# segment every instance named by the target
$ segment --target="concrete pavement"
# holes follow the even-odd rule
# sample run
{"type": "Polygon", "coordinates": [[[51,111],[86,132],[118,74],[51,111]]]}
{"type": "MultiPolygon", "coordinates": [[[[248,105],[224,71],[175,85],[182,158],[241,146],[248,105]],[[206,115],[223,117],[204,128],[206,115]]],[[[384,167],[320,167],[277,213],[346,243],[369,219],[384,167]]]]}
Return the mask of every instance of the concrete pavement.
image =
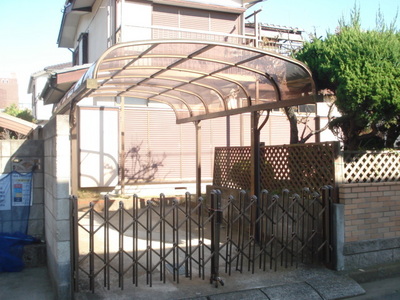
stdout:
{"type": "Polygon", "coordinates": [[[144,284],[137,287],[126,284],[125,290],[115,289],[108,290],[98,285],[94,294],[89,292],[76,294],[78,300],[107,299],[195,299],[207,300],[238,299],[295,300],[341,299],[347,297],[359,295],[365,292],[360,285],[352,279],[345,275],[340,275],[333,271],[320,267],[314,268],[304,267],[296,269],[296,267],[275,272],[271,271],[252,275],[251,273],[237,274],[230,276],[221,275],[224,280],[224,285],[217,288],[209,283],[207,279],[203,281],[196,278],[189,280],[183,277],[179,284],[169,282],[165,284],[154,281],[153,287],[149,287],[144,284]]]}
{"type": "Polygon", "coordinates": [[[33,268],[25,268],[20,272],[0,273],[0,300],[55,300],[55,294],[52,288],[46,267],[35,267],[33,268]]]}
{"type": "MultiPolygon", "coordinates": [[[[182,278],[179,284],[169,282],[165,284],[155,281],[150,289],[145,283],[135,287],[126,281],[124,291],[117,288],[109,290],[96,285],[95,293],[87,292],[75,293],[75,300],[108,299],[168,299],[231,300],[242,299],[295,300],[346,299],[357,300],[378,299],[387,300],[400,299],[400,263],[386,266],[389,271],[383,271],[384,267],[367,270],[357,270],[353,272],[337,272],[321,267],[302,266],[298,268],[290,268],[275,272],[269,271],[253,275],[249,273],[239,274],[231,276],[225,276],[221,274],[225,281],[225,285],[216,288],[205,280],[182,278]],[[359,279],[359,283],[352,278],[359,279]]],[[[12,273],[0,273],[0,300],[6,300],[52,300],[56,298],[52,289],[46,267],[38,267],[36,268],[25,268],[22,272],[12,273]]]]}
{"type": "Polygon", "coordinates": [[[389,278],[372,281],[371,282],[361,283],[361,287],[365,290],[366,293],[362,295],[350,298],[350,300],[380,300],[378,299],[385,300],[400,300],[400,277],[392,277],[394,278],[389,278]]]}

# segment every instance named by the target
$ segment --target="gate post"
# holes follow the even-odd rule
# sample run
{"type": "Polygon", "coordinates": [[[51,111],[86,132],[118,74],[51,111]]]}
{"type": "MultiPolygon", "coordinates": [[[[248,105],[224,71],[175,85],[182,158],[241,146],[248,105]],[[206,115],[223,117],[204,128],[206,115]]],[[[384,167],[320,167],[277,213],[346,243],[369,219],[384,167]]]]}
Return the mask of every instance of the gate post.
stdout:
{"type": "Polygon", "coordinates": [[[224,283],[219,275],[219,255],[220,245],[219,247],[220,241],[220,228],[222,221],[221,198],[221,191],[217,190],[211,191],[211,211],[212,215],[211,220],[211,271],[210,284],[215,283],[215,287],[218,287],[219,282],[223,287],[224,283]]]}
{"type": "Polygon", "coordinates": [[[325,249],[324,258],[325,262],[332,267],[332,253],[333,229],[334,231],[333,224],[334,223],[333,212],[332,194],[333,188],[330,186],[326,186],[322,188],[322,202],[324,206],[323,225],[323,238],[325,245],[325,249]]]}
{"type": "Polygon", "coordinates": [[[70,223],[70,230],[71,238],[70,236],[71,244],[71,248],[72,270],[72,283],[73,287],[72,288],[75,293],[79,291],[78,281],[79,283],[79,248],[78,225],[78,198],[74,195],[70,195],[70,214],[71,218],[70,223]]]}

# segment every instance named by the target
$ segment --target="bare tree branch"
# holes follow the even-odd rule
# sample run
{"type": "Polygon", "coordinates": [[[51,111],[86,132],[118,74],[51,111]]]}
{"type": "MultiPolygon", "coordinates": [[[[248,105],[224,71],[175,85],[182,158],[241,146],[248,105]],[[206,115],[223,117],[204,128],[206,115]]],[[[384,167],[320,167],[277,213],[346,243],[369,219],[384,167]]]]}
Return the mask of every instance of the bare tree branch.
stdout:
{"type": "Polygon", "coordinates": [[[326,125],[325,123],[325,126],[317,130],[312,130],[310,126],[308,124],[308,118],[309,116],[306,117],[306,121],[301,122],[305,125],[303,131],[303,132],[300,139],[299,138],[299,143],[304,143],[308,140],[314,135],[318,134],[324,131],[329,128],[329,123],[331,122],[332,118],[332,112],[334,107],[334,103],[330,103],[332,104],[328,104],[329,108],[327,118],[328,116],[328,121],[326,125]],[[305,136],[304,135],[307,128],[310,132],[305,136]]]}

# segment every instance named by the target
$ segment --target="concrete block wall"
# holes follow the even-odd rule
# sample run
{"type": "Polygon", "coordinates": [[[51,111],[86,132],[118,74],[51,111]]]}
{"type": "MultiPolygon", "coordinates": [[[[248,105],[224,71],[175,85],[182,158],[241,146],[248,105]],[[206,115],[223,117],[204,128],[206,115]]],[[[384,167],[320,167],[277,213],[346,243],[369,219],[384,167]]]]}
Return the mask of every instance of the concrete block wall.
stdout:
{"type": "Polygon", "coordinates": [[[44,239],[44,191],[43,168],[43,140],[0,140],[0,171],[4,174],[9,173],[15,170],[22,173],[31,171],[33,166],[36,165],[33,177],[33,201],[30,210],[28,234],[40,239],[44,239]]]}
{"type": "Polygon", "coordinates": [[[49,121],[43,129],[44,149],[44,194],[45,230],[47,250],[47,263],[49,274],[57,295],[57,299],[71,299],[71,269],[69,207],[70,183],[70,168],[71,164],[70,159],[69,116],[59,115],[49,121]]]}
{"type": "Polygon", "coordinates": [[[360,268],[378,264],[400,261],[400,182],[384,182],[382,183],[369,183],[343,184],[339,186],[339,203],[344,206],[343,213],[344,232],[343,255],[344,269],[349,269],[360,268]]]}

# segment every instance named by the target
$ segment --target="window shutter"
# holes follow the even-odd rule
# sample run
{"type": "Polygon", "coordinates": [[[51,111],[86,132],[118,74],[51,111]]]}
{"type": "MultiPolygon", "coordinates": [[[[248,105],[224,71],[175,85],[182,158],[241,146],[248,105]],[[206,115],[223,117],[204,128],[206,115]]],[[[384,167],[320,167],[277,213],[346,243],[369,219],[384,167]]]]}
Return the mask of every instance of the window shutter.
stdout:
{"type": "Polygon", "coordinates": [[[227,33],[232,34],[239,34],[240,22],[240,20],[239,15],[235,14],[219,12],[210,12],[210,16],[211,24],[210,29],[211,31],[227,33]]]}
{"type": "Polygon", "coordinates": [[[179,12],[177,7],[162,5],[154,5],[153,8],[153,17],[152,15],[153,21],[153,25],[158,26],[179,27],[179,12]]]}
{"type": "Polygon", "coordinates": [[[199,10],[184,8],[179,9],[180,15],[180,28],[187,29],[197,30],[208,31],[210,30],[210,18],[209,20],[210,15],[209,12],[203,10],[199,10]]]}
{"type": "MultiPolygon", "coordinates": [[[[236,14],[203,10],[190,8],[161,5],[153,5],[153,25],[158,26],[162,26],[178,28],[190,30],[210,31],[234,34],[240,34],[240,15],[236,14]]],[[[185,33],[182,35],[175,31],[171,31],[167,33],[164,31],[159,30],[158,32],[156,29],[153,38],[177,38],[181,37],[186,38],[191,38],[195,39],[204,38],[197,33],[185,33]]]]}

